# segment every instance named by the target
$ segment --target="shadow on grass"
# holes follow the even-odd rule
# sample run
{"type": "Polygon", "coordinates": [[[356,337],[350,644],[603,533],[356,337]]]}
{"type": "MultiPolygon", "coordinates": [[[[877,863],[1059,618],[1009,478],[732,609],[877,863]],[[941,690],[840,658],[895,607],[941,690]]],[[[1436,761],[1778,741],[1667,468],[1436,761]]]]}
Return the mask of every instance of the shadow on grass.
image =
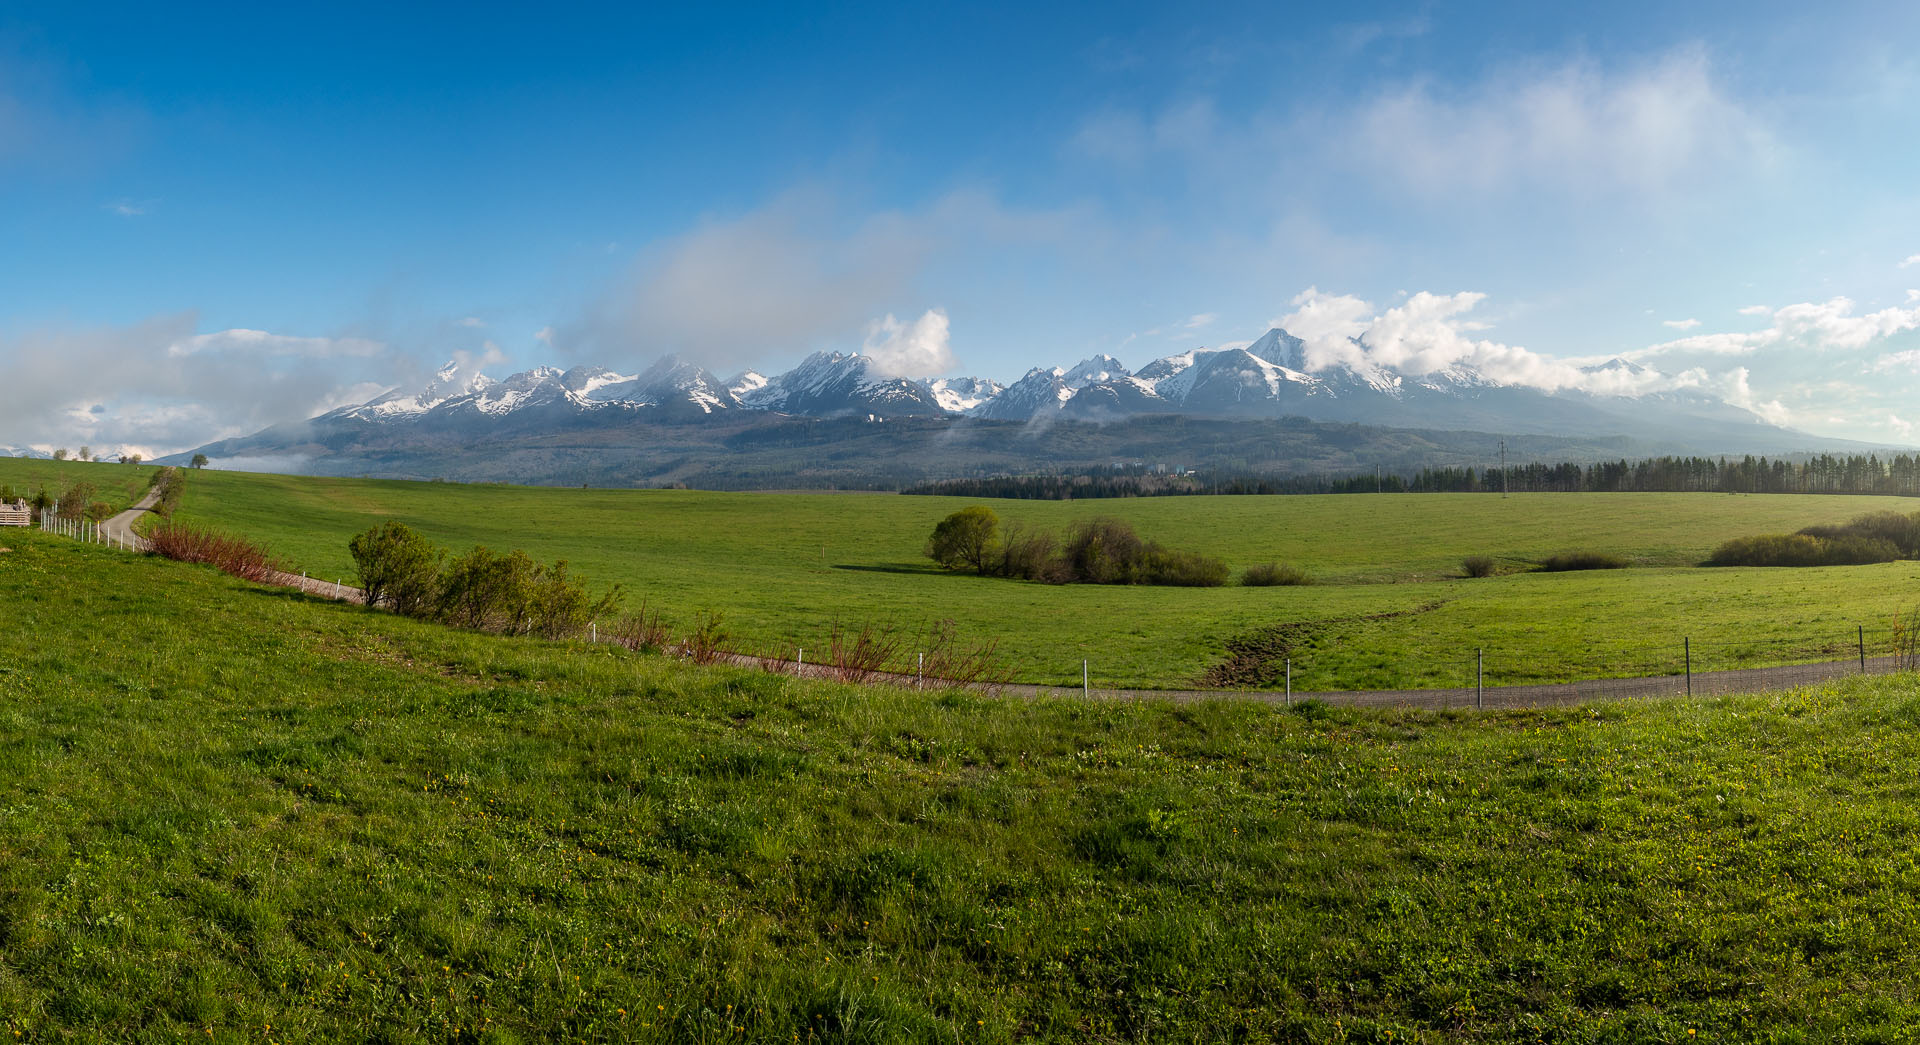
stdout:
{"type": "Polygon", "coordinates": [[[943,575],[951,573],[936,566],[913,564],[881,564],[875,565],[837,564],[832,567],[839,570],[917,575],[943,575]]]}

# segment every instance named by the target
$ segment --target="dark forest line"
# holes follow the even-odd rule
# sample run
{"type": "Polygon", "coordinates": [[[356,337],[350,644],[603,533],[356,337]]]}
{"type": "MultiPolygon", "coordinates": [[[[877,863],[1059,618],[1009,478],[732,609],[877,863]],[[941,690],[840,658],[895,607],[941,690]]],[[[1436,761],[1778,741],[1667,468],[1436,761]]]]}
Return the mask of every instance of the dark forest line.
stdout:
{"type": "Polygon", "coordinates": [[[1160,496],[1455,492],[1652,492],[1803,493],[1920,496],[1920,455],[1820,455],[1793,461],[1748,455],[1739,459],[1670,456],[1589,464],[1532,462],[1507,468],[1426,467],[1414,472],[1279,477],[1209,472],[1175,474],[1137,465],[1085,469],[1076,472],[936,480],[906,487],[900,492],[909,494],[1057,500],[1160,496]]]}

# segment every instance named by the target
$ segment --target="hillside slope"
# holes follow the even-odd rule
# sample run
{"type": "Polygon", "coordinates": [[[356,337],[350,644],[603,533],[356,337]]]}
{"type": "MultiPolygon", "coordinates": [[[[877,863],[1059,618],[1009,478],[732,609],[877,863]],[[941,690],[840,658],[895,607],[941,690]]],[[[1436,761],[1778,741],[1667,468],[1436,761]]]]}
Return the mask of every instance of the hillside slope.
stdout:
{"type": "Polygon", "coordinates": [[[1920,692],[1907,677],[1759,698],[1456,717],[1240,705],[1094,705],[849,689],[612,651],[463,634],[246,585],[208,572],[20,534],[0,556],[0,686],[0,1020],[22,1039],[991,1041],[1030,1040],[1808,1040],[1884,1036],[1920,1023],[1914,765],[1920,758],[1920,692]]]}

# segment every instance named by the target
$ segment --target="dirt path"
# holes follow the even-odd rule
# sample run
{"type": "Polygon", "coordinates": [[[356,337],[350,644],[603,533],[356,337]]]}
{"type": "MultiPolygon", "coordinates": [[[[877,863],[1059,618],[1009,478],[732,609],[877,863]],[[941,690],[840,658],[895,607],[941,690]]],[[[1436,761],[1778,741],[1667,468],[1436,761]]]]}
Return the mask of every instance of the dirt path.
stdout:
{"type": "Polygon", "coordinates": [[[128,509],[100,523],[101,534],[109,543],[139,551],[147,551],[146,541],[136,533],[135,524],[141,517],[150,512],[161,496],[161,487],[155,484],[141,499],[128,509]]]}

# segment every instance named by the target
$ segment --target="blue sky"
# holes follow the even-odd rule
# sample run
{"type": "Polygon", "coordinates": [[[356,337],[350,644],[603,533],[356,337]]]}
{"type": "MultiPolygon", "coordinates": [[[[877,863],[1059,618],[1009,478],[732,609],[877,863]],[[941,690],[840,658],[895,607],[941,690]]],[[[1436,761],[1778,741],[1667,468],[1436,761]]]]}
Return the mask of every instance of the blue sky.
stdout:
{"type": "Polygon", "coordinates": [[[498,376],[539,363],[639,367],[672,350],[722,371],[783,369],[814,349],[869,350],[903,371],[999,377],[1108,351],[1134,367],[1171,352],[1248,341],[1278,320],[1311,340],[1322,364],[1373,363],[1413,372],[1461,362],[1546,388],[1581,385],[1579,366],[1620,354],[1654,369],[1648,385],[1699,387],[1806,431],[1910,445],[1920,418],[1920,9],[1911,4],[1770,4],[974,5],[834,7],[324,7],[24,4],[0,10],[0,444],[169,451],[301,416],[420,379],[450,357],[498,376]]]}

